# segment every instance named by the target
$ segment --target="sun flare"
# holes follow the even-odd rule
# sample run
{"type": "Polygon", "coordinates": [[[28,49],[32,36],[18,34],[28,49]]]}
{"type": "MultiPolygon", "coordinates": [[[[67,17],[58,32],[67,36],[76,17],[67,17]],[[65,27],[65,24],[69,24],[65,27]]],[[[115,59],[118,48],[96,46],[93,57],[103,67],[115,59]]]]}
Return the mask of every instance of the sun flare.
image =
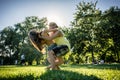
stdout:
{"type": "Polygon", "coordinates": [[[47,14],[48,24],[50,22],[54,22],[58,24],[58,26],[62,26],[61,27],[65,26],[65,22],[63,18],[63,15],[59,13],[55,12],[57,13],[51,13],[47,14]]]}

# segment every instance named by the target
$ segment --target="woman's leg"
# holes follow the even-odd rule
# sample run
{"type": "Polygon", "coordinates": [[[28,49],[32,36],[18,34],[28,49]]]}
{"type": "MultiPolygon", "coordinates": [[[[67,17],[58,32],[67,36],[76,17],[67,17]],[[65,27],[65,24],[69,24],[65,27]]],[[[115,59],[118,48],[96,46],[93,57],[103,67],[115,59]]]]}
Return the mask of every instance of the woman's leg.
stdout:
{"type": "Polygon", "coordinates": [[[56,64],[58,69],[60,69],[59,66],[64,63],[63,58],[61,57],[56,57],[56,59],[55,64],[56,64]]]}
{"type": "Polygon", "coordinates": [[[64,63],[63,58],[61,57],[56,57],[55,64],[59,66],[60,65],[64,63]]]}

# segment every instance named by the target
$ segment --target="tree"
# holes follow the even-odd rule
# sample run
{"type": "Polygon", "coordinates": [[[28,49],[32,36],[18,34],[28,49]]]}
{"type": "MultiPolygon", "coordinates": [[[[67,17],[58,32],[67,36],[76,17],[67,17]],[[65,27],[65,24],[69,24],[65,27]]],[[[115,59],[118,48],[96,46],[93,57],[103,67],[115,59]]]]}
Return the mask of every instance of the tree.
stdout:
{"type": "MultiPolygon", "coordinates": [[[[0,48],[1,46],[0,51],[1,53],[0,54],[3,56],[8,56],[12,62],[8,62],[11,64],[12,63],[13,65],[13,62],[15,59],[17,60],[21,59],[18,57],[23,53],[25,52],[27,55],[26,54],[27,62],[28,60],[31,65],[32,61],[36,59],[37,60],[40,60],[41,57],[39,58],[37,57],[42,55],[40,55],[36,54],[35,48],[32,47],[28,38],[28,34],[29,30],[33,29],[34,28],[38,29],[45,28],[47,23],[47,19],[45,18],[39,19],[39,18],[35,16],[30,16],[32,17],[26,17],[25,21],[24,21],[20,23],[15,24],[15,26],[13,27],[9,26],[11,27],[7,27],[0,32],[0,48]],[[29,52],[29,57],[28,55],[29,52]]],[[[40,61],[36,61],[38,62],[40,61]]]]}
{"type": "Polygon", "coordinates": [[[3,31],[1,31],[1,39],[0,39],[0,43],[1,43],[1,50],[2,52],[1,53],[2,53],[2,56],[7,56],[10,57],[10,59],[11,61],[9,61],[11,65],[13,63],[13,60],[11,58],[13,58],[12,55],[16,52],[16,49],[18,47],[18,44],[19,44],[19,39],[18,39],[19,37],[17,37],[18,34],[16,34],[15,29],[11,27],[6,27],[5,29],[3,29],[3,31]],[[11,62],[12,61],[12,62],[11,62]]]}
{"type": "MultiPolygon", "coordinates": [[[[19,55],[23,54],[21,53],[26,53],[26,56],[27,62],[28,60],[31,65],[32,63],[32,61],[37,57],[35,56],[39,56],[35,54],[37,53],[33,53],[36,51],[33,49],[36,49],[32,47],[28,38],[28,32],[32,29],[38,29],[36,30],[40,29],[45,28],[47,24],[47,19],[45,18],[39,19],[39,18],[35,16],[30,16],[32,17],[26,17],[25,21],[21,23],[16,24],[15,27],[16,32],[18,33],[20,38],[20,42],[19,46],[21,47],[19,47],[20,53],[19,51],[20,54],[19,55]]],[[[38,59],[40,58],[36,59],[36,60],[40,60],[38,59]]]]}
{"type": "Polygon", "coordinates": [[[120,37],[119,33],[120,29],[120,18],[119,20],[120,14],[120,9],[117,7],[111,7],[110,9],[106,10],[103,14],[102,18],[104,19],[102,20],[106,20],[104,22],[104,26],[102,26],[104,32],[108,34],[106,35],[103,34],[102,36],[106,36],[105,39],[107,38],[112,40],[112,46],[108,47],[111,48],[108,50],[111,50],[117,62],[120,62],[120,57],[119,59],[120,54],[119,56],[120,44],[120,37]]]}
{"type": "Polygon", "coordinates": [[[77,5],[76,14],[75,12],[74,22],[73,20],[72,25],[74,29],[70,29],[74,31],[70,31],[74,33],[72,34],[75,34],[73,39],[75,39],[75,43],[74,41],[73,44],[75,48],[77,53],[81,54],[81,50],[84,55],[87,52],[91,52],[92,56],[92,61],[94,64],[94,54],[96,50],[95,50],[97,46],[96,47],[97,43],[97,39],[96,35],[99,30],[100,27],[96,26],[98,25],[100,20],[101,12],[98,8],[97,10],[96,7],[97,2],[93,3],[91,2],[85,3],[86,2],[81,2],[77,5]]]}

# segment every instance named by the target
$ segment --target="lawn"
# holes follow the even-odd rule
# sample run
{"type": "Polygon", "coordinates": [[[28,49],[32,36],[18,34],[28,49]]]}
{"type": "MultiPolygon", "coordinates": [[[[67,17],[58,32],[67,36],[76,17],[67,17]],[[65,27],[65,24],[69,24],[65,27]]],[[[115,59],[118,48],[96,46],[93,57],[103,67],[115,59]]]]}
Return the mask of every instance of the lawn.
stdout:
{"type": "Polygon", "coordinates": [[[120,64],[108,64],[100,65],[96,65],[86,64],[88,65],[82,64],[84,65],[63,65],[61,66],[61,70],[51,71],[45,70],[45,67],[47,66],[14,66],[16,65],[8,66],[0,66],[0,80],[120,80],[120,64]]]}

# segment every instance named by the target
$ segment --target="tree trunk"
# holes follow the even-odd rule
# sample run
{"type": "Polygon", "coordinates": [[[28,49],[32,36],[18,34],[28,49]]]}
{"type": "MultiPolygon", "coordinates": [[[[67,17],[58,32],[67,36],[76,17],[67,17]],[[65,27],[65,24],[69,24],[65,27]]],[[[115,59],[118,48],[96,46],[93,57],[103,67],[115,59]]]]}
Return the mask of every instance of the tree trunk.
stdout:
{"type": "Polygon", "coordinates": [[[119,54],[119,52],[115,54],[117,54],[117,62],[120,63],[119,54]]]}
{"type": "Polygon", "coordinates": [[[32,61],[29,61],[28,64],[31,65],[32,65],[32,61]]]}
{"type": "Polygon", "coordinates": [[[96,63],[95,62],[94,57],[94,50],[92,45],[92,64],[96,63]]]}
{"type": "Polygon", "coordinates": [[[120,62],[119,59],[119,51],[118,51],[116,46],[114,46],[114,53],[116,56],[117,60],[115,61],[120,62]]]}

